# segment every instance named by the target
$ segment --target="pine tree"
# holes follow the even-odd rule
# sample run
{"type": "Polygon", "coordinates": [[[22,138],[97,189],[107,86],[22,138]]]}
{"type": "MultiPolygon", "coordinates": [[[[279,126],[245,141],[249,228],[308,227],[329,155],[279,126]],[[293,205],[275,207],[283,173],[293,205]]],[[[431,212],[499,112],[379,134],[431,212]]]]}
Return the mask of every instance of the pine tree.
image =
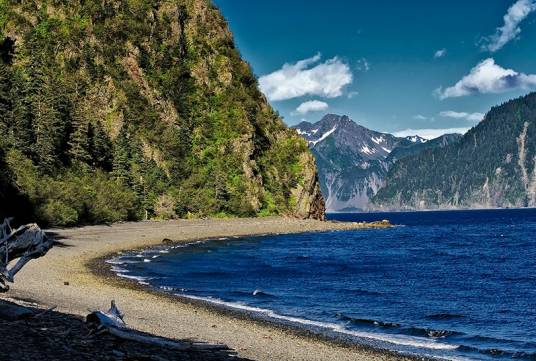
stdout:
{"type": "Polygon", "coordinates": [[[71,160],[86,163],[90,163],[92,159],[89,149],[90,148],[89,131],[90,123],[86,120],[84,116],[79,110],[74,112],[72,120],[72,132],[70,135],[68,143],[69,147],[68,153],[71,159],[71,160]]]}
{"type": "Polygon", "coordinates": [[[100,122],[96,121],[94,124],[90,124],[92,137],[90,137],[90,151],[94,165],[108,171],[112,169],[112,150],[113,146],[111,141],[103,127],[100,122]]]}
{"type": "Polygon", "coordinates": [[[37,163],[40,169],[46,173],[53,174],[60,164],[61,148],[61,143],[63,135],[62,130],[63,126],[60,112],[55,107],[55,98],[54,91],[49,84],[44,84],[43,88],[35,97],[33,103],[34,117],[34,129],[36,138],[35,147],[35,151],[37,158],[37,163]]]}
{"type": "Polygon", "coordinates": [[[4,64],[0,60],[0,142],[5,143],[9,142],[10,134],[10,130],[12,122],[12,111],[11,84],[12,80],[9,68],[4,64]]]}
{"type": "Polygon", "coordinates": [[[126,126],[123,126],[120,131],[115,141],[114,147],[113,166],[113,174],[116,179],[124,184],[128,184],[130,179],[130,161],[131,157],[129,144],[128,133],[126,126]]]}
{"type": "Polygon", "coordinates": [[[13,102],[12,123],[13,143],[14,147],[30,158],[34,158],[35,135],[33,125],[33,117],[32,113],[31,94],[28,82],[23,78],[21,74],[14,73],[13,86],[11,91],[13,102]]]}

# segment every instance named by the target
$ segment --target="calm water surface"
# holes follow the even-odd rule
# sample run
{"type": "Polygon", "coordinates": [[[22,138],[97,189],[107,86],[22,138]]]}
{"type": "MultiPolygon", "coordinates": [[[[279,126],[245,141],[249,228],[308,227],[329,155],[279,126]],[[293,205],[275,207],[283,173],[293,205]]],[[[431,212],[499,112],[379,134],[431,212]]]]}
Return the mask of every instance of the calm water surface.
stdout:
{"type": "Polygon", "coordinates": [[[330,336],[402,352],[456,360],[536,360],[536,210],[508,210],[359,214],[337,214],[329,217],[341,221],[369,221],[387,219],[402,226],[384,230],[345,231],[217,240],[172,248],[163,248],[128,254],[113,261],[113,269],[121,275],[172,293],[194,298],[201,298],[228,307],[237,308],[256,316],[310,329],[330,336]]]}

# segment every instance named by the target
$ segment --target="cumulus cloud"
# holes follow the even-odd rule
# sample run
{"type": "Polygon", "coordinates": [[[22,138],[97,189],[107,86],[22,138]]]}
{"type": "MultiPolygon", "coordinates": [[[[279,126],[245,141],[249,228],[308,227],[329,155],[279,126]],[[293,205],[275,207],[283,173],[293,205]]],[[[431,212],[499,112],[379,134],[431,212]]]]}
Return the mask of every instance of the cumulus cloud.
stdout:
{"type": "Polygon", "coordinates": [[[504,68],[496,64],[493,58],[488,58],[477,65],[471,70],[469,74],[465,76],[453,86],[443,89],[441,87],[435,90],[435,94],[441,99],[466,96],[479,93],[485,94],[488,93],[501,93],[512,90],[521,89],[528,89],[536,86],[536,75],[520,73],[513,70],[504,68]]]}
{"type": "Polygon", "coordinates": [[[425,120],[429,119],[425,116],[420,114],[418,114],[413,117],[413,118],[417,120],[425,120]]]}
{"type": "Polygon", "coordinates": [[[446,56],[447,52],[447,49],[443,48],[444,49],[437,50],[434,54],[434,58],[440,58],[446,56]]]}
{"type": "Polygon", "coordinates": [[[332,98],[343,95],[343,88],[347,85],[352,83],[353,77],[348,65],[343,62],[337,57],[329,59],[324,62],[320,62],[322,56],[318,54],[313,57],[296,62],[292,64],[284,64],[282,68],[272,73],[259,77],[259,83],[260,89],[265,93],[269,100],[275,101],[295,98],[307,95],[311,95],[332,98]]]}
{"type": "Polygon", "coordinates": [[[316,100],[311,100],[313,101],[308,101],[304,102],[297,107],[296,112],[296,113],[301,114],[306,114],[310,112],[323,111],[328,109],[329,105],[325,102],[320,101],[316,100]]]}
{"type": "Polygon", "coordinates": [[[417,135],[428,140],[436,138],[445,134],[451,134],[456,133],[461,134],[465,134],[471,128],[448,128],[446,129],[407,129],[395,132],[393,134],[398,137],[404,137],[417,135]]]}
{"type": "Polygon", "coordinates": [[[463,112],[459,112],[450,110],[448,111],[444,111],[440,112],[440,116],[445,117],[457,119],[462,119],[470,121],[480,121],[484,118],[485,114],[477,112],[473,113],[463,112]]]}
{"type": "Polygon", "coordinates": [[[529,14],[536,10],[536,0],[518,0],[507,11],[503,18],[504,22],[503,26],[497,28],[495,33],[483,39],[483,45],[481,46],[482,50],[493,52],[496,52],[509,42],[517,37],[521,32],[519,25],[529,14]]]}

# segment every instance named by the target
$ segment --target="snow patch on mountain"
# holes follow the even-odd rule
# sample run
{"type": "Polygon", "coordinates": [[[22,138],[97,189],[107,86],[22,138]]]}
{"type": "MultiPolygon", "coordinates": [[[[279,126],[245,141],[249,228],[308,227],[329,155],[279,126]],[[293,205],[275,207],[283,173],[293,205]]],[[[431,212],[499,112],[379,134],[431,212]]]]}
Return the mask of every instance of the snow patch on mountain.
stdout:
{"type": "Polygon", "coordinates": [[[380,143],[384,142],[384,137],[382,136],[378,137],[372,137],[371,140],[375,143],[379,145],[380,143]]]}
{"type": "Polygon", "coordinates": [[[416,135],[414,136],[409,136],[405,138],[413,143],[424,143],[428,140],[416,135]]]}
{"type": "Polygon", "coordinates": [[[373,147],[372,149],[367,146],[368,145],[363,145],[361,148],[361,152],[363,152],[363,153],[371,155],[375,153],[376,151],[373,147]]]}
{"type": "Polygon", "coordinates": [[[313,147],[314,146],[319,143],[326,139],[328,137],[334,132],[336,131],[337,127],[335,126],[330,130],[322,135],[319,139],[313,141],[309,141],[310,145],[311,143],[313,147]]]}

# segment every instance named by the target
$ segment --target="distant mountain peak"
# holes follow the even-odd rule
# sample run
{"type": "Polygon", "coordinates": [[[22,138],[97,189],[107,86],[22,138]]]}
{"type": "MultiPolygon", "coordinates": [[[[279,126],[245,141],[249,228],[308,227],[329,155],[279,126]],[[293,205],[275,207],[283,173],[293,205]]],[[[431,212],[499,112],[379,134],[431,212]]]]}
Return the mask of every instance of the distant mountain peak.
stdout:
{"type": "Polygon", "coordinates": [[[427,141],[428,140],[417,135],[413,135],[415,136],[408,136],[404,138],[414,143],[426,143],[427,141]]]}
{"type": "Polygon", "coordinates": [[[383,181],[391,165],[399,159],[431,147],[440,146],[449,143],[450,138],[440,141],[429,141],[417,135],[405,137],[397,137],[391,134],[374,131],[360,125],[346,115],[327,114],[315,123],[304,121],[292,127],[307,141],[317,161],[321,186],[328,211],[340,211],[344,209],[358,209],[365,210],[369,208],[369,200],[383,185],[383,181]]]}

